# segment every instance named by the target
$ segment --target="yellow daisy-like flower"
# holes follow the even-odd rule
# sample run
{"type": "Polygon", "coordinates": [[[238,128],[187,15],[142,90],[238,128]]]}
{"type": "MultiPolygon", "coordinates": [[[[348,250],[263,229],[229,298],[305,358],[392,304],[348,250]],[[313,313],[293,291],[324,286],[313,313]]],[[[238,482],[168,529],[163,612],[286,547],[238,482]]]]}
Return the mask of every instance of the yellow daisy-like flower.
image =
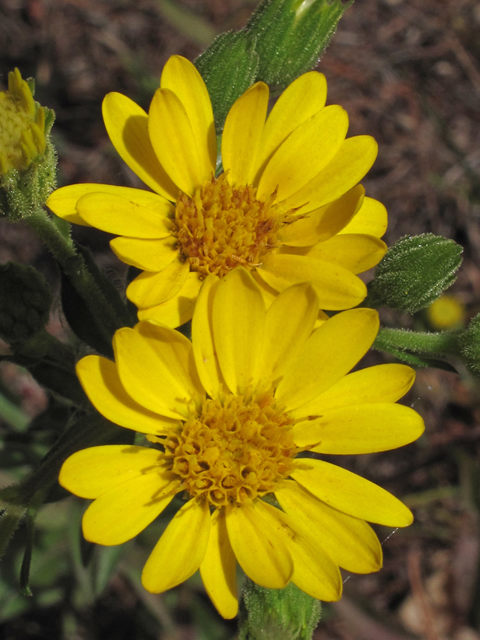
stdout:
{"type": "Polygon", "coordinates": [[[46,202],[56,215],[75,223],[93,226],[119,236],[110,243],[119,259],[144,271],[127,288],[127,296],[139,308],[139,320],[153,319],[175,328],[190,319],[205,276],[212,274],[222,276],[239,265],[250,270],[269,304],[279,292],[298,282],[311,282],[320,300],[320,309],[340,310],[357,306],[366,296],[366,285],[355,275],[376,265],[387,250],[380,238],[387,226],[386,209],[378,202],[364,196],[364,188],[358,184],[375,160],[378,145],[370,135],[345,139],[349,119],[344,109],[335,105],[325,107],[326,83],[324,75],[314,71],[301,76],[281,95],[266,121],[269,91],[262,81],[249,88],[233,105],[227,117],[221,143],[222,173],[217,167],[217,145],[212,108],[206,86],[194,65],[180,56],[171,57],[163,70],[160,89],[155,93],[148,115],[130,99],[118,93],[107,94],[103,106],[104,121],[111,141],[124,161],[156,193],[130,188],[96,184],[73,185],[56,190],[46,202]]]}
{"type": "Polygon", "coordinates": [[[94,500],[85,513],[82,527],[87,540],[104,545],[118,545],[136,536],[161,513],[179,491],[187,500],[174,516],[149,557],[141,577],[146,590],[156,593],[172,588],[200,569],[205,588],[220,613],[227,618],[237,615],[236,561],[253,581],[267,588],[283,588],[291,581],[314,598],[330,601],[341,597],[342,583],[339,567],[361,574],[380,569],[383,551],[368,521],[398,528],[411,524],[412,514],[398,499],[374,484],[327,461],[304,456],[307,450],[322,454],[362,454],[392,449],[414,441],[423,432],[423,421],[413,409],[394,403],[410,388],[415,375],[411,368],[398,364],[379,365],[346,375],[370,347],[378,330],[378,314],[370,309],[356,309],[337,314],[314,331],[319,302],[309,284],[294,285],[279,294],[267,310],[258,286],[247,271],[239,267],[223,278],[207,277],[197,303],[192,322],[192,342],[173,329],[144,322],[117,331],[114,338],[115,363],[94,354],[81,359],[76,370],[89,399],[106,418],[124,427],[145,433],[158,448],[120,445],[101,446],[79,451],[66,460],[60,474],[60,484],[77,495],[94,500]]]}

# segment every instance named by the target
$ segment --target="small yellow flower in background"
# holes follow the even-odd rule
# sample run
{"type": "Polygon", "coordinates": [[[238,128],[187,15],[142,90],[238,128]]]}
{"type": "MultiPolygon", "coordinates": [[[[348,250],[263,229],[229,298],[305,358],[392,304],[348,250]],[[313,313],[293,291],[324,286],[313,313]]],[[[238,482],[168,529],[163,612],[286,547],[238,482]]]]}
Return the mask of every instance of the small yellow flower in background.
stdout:
{"type": "Polygon", "coordinates": [[[294,285],[281,293],[267,309],[258,285],[247,271],[239,267],[222,279],[212,275],[206,278],[192,320],[192,342],[173,329],[143,321],[134,327],[117,330],[114,339],[115,362],[92,354],[79,361],[76,371],[91,402],[106,418],[123,427],[147,434],[155,447],[116,445],[87,448],[66,459],[60,474],[60,483],[74,494],[94,501],[85,512],[82,529],[87,540],[104,545],[118,545],[136,536],[157,517],[180,491],[186,501],[174,516],[149,557],[141,577],[146,590],[156,593],[172,588],[200,569],[205,588],[220,613],[228,619],[237,615],[236,561],[253,581],[267,588],[283,588],[291,581],[312,597],[327,601],[340,599],[343,586],[339,568],[366,574],[381,568],[383,551],[368,521],[398,528],[411,524],[412,514],[398,499],[374,484],[329,462],[297,455],[308,450],[322,454],[361,454],[388,450],[410,443],[421,435],[424,423],[415,410],[395,403],[412,385],[415,371],[402,364],[379,365],[348,374],[372,344],[378,329],[378,314],[372,309],[356,309],[339,313],[313,331],[318,312],[318,299],[309,284],[294,285]],[[271,504],[273,496],[283,510],[271,504]]]}
{"type": "Polygon", "coordinates": [[[443,295],[432,303],[427,310],[427,316],[429,321],[434,328],[441,330],[460,328],[464,325],[465,319],[465,308],[463,304],[452,295],[443,295]]]}
{"type": "Polygon", "coordinates": [[[14,168],[21,173],[27,170],[33,160],[45,152],[46,147],[45,126],[45,112],[43,108],[36,105],[29,85],[21,78],[20,70],[16,69],[8,75],[8,90],[0,93],[0,174],[4,175],[14,168]]]}
{"type": "Polygon", "coordinates": [[[122,237],[111,240],[112,249],[121,260],[144,271],[127,288],[127,297],[139,307],[139,320],[153,319],[175,328],[190,319],[205,277],[210,274],[222,276],[239,265],[250,270],[268,304],[279,292],[298,282],[312,282],[322,309],[339,310],[357,306],[366,296],[366,285],[355,275],[376,265],[387,250],[380,238],[387,227],[387,214],[382,204],[365,196],[363,187],[358,184],[375,160],[378,145],[370,135],[347,138],[348,116],[340,106],[326,106],[326,78],[317,71],[303,74],[285,90],[266,119],[270,91],[262,81],[249,88],[233,105],[227,117],[221,143],[223,171],[216,176],[217,146],[212,108],[206,86],[194,65],[180,56],[172,56],[166,64],[148,115],[130,99],[118,93],[107,94],[103,106],[104,121],[111,141],[124,161],[155,193],[131,188],[94,184],[73,185],[54,191],[47,204],[55,214],[74,223],[93,226],[122,237]]]}

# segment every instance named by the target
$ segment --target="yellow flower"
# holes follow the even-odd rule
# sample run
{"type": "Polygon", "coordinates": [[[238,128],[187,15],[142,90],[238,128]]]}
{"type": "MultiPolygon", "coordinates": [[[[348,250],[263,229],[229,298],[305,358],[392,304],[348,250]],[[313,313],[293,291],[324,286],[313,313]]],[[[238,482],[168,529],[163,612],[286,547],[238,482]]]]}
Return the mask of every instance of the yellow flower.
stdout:
{"type": "Polygon", "coordinates": [[[12,169],[22,172],[28,169],[33,160],[45,152],[46,147],[45,128],[45,112],[43,108],[36,105],[29,85],[21,78],[20,70],[16,69],[8,75],[8,90],[0,93],[0,174],[6,175],[12,169]]]}
{"type": "Polygon", "coordinates": [[[55,214],[74,223],[90,225],[119,236],[110,243],[119,259],[144,271],[127,288],[127,297],[139,307],[139,320],[154,319],[174,328],[190,319],[202,283],[208,273],[222,276],[238,265],[249,269],[269,304],[279,292],[298,282],[311,282],[320,300],[320,309],[340,310],[357,306],[366,296],[365,284],[355,275],[376,265],[387,249],[379,238],[386,229],[387,218],[384,206],[365,196],[363,187],[357,184],[370,168],[377,154],[376,141],[368,135],[345,139],[349,117],[339,105],[325,107],[326,83],[324,76],[314,71],[301,76],[282,94],[265,122],[270,91],[262,81],[249,88],[234,104],[227,117],[221,143],[222,166],[216,170],[217,146],[212,108],[206,86],[192,63],[175,55],[166,64],[148,115],[130,99],[118,93],[107,94],[103,106],[104,121],[111,141],[124,161],[156,193],[130,188],[96,184],[73,185],[54,191],[47,204],[55,214]]]}
{"type": "Polygon", "coordinates": [[[448,294],[442,296],[433,302],[427,309],[427,316],[429,321],[434,328],[441,330],[448,330],[462,327],[465,320],[465,306],[453,296],[448,294]]]}
{"type": "Polygon", "coordinates": [[[142,321],[133,328],[118,329],[114,338],[115,363],[94,354],[80,360],[76,370],[87,395],[98,410],[112,422],[147,435],[157,448],[121,445],[101,446],[79,451],[66,460],[60,474],[60,484],[77,495],[94,500],[85,513],[82,527],[86,539],[104,545],[118,545],[134,537],[155,519],[180,491],[186,501],[166,528],[144,567],[142,580],[146,590],[156,593],[172,588],[200,569],[205,588],[220,613],[227,618],[237,615],[236,561],[253,581],[267,588],[283,588],[291,581],[311,596],[328,601],[339,599],[343,586],[338,566],[360,574],[379,570],[383,559],[379,540],[365,520],[397,528],[411,524],[412,514],[399,500],[374,484],[325,460],[299,455],[308,450],[322,454],[362,454],[393,449],[417,439],[423,430],[423,421],[413,409],[394,403],[410,388],[415,375],[411,368],[398,364],[379,365],[346,375],[369,349],[378,330],[378,314],[369,308],[340,312],[313,331],[319,303],[310,284],[294,285],[279,294],[268,310],[250,273],[239,267],[222,279],[212,275],[205,280],[193,317],[191,342],[176,330],[142,321]],[[273,496],[283,510],[273,504],[273,496]]]}

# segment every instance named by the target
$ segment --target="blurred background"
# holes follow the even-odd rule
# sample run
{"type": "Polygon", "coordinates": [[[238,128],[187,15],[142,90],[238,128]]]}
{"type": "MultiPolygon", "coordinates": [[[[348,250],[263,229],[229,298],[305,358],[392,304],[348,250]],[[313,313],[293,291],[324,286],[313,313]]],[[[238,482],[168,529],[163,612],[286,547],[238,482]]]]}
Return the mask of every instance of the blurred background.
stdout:
{"type": "MultiPolygon", "coordinates": [[[[341,20],[337,33],[318,67],[327,76],[330,103],[340,103],[350,115],[349,135],[370,134],[379,142],[379,157],[364,183],[368,195],[383,201],[389,212],[388,245],[403,236],[431,232],[451,238],[464,246],[464,263],[451,293],[460,305],[460,324],[480,311],[480,8],[476,0],[357,0],[341,20]]],[[[415,513],[415,523],[406,530],[377,529],[385,554],[384,570],[369,576],[346,576],[345,595],[339,603],[326,605],[314,640],[480,640],[480,384],[459,367],[459,374],[430,369],[419,371],[416,384],[405,401],[419,411],[426,421],[426,433],[419,442],[393,452],[342,460],[345,466],[378,483],[405,501],[415,513]]],[[[147,109],[167,57],[176,53],[193,59],[221,32],[242,27],[258,3],[254,0],[0,0],[0,86],[5,89],[8,74],[16,65],[24,76],[36,79],[36,100],[56,111],[53,139],[59,153],[59,186],[77,182],[97,182],[133,186],[142,186],[113,150],[101,120],[101,102],[107,91],[121,91],[147,109]]],[[[133,543],[107,549],[85,545],[78,534],[84,503],[72,497],[46,505],[39,517],[32,564],[32,598],[19,594],[18,585],[25,532],[20,530],[2,567],[0,582],[0,639],[135,640],[226,640],[236,637],[236,623],[221,620],[205,595],[199,576],[166,594],[156,597],[144,591],[139,581],[143,563],[169,518],[156,522],[133,543]]],[[[0,363],[0,486],[19,480],[41,459],[65,423],[65,409],[41,390],[29,375],[13,364],[0,363]],[[50,406],[48,421],[41,413],[50,406]]],[[[0,221],[0,264],[12,260],[34,265],[48,278],[57,300],[48,329],[62,339],[68,339],[69,329],[59,311],[59,277],[54,264],[32,232],[22,225],[0,221]]],[[[121,287],[124,270],[109,249],[107,235],[95,230],[74,229],[75,238],[92,249],[101,268],[121,287]]],[[[436,330],[426,313],[409,318],[385,312],[383,323],[423,330],[436,330]]],[[[371,354],[365,364],[386,361],[382,355],[371,354]]]]}

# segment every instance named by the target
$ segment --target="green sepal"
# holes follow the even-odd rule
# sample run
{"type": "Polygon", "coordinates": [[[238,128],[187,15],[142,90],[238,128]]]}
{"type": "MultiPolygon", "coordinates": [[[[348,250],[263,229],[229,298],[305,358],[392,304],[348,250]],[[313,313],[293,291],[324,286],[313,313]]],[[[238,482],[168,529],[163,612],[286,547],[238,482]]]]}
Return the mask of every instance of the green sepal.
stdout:
{"type": "Polygon", "coordinates": [[[239,616],[239,640],[310,640],[321,616],[321,605],[319,601],[306,594],[290,582],[285,589],[268,589],[258,585],[246,578],[241,601],[239,616]]]}
{"type": "Polygon", "coordinates": [[[352,4],[353,0],[344,4],[339,0],[315,0],[311,1],[293,0],[266,0],[259,5],[244,30],[257,40],[256,47],[260,63],[257,79],[266,82],[275,93],[281,92],[300,75],[314,68],[327,47],[345,10],[352,4]]]}
{"type": "Polygon", "coordinates": [[[256,39],[243,31],[235,32],[230,31],[222,34],[216,38],[210,47],[195,60],[195,65],[205,81],[212,103],[217,135],[222,132],[224,123],[229,110],[235,101],[256,81],[259,68],[259,57],[255,49],[256,39]]]}
{"type": "Polygon", "coordinates": [[[362,305],[377,308],[385,306],[412,314],[427,307],[445,291],[456,279],[456,273],[462,262],[462,247],[452,240],[428,233],[413,237],[406,236],[393,245],[376,268],[375,277],[368,285],[368,296],[362,305]]]}

